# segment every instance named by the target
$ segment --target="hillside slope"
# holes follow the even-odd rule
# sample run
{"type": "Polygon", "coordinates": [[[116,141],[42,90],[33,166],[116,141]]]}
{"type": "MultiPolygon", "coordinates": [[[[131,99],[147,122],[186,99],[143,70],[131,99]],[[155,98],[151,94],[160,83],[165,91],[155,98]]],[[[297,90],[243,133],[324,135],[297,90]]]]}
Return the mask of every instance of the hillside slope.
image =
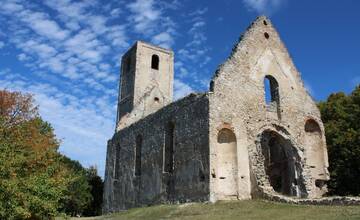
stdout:
{"type": "Polygon", "coordinates": [[[251,200],[247,201],[236,201],[220,202],[213,204],[195,203],[191,204],[171,205],[162,205],[150,207],[138,208],[110,215],[92,218],[81,218],[81,220],[125,220],[132,219],[153,220],[157,219],[188,220],[231,220],[233,219],[240,220],[244,219],[249,220],[269,220],[273,219],[280,220],[323,220],[360,219],[360,206],[316,206],[294,205],[270,202],[261,200],[251,200]]]}

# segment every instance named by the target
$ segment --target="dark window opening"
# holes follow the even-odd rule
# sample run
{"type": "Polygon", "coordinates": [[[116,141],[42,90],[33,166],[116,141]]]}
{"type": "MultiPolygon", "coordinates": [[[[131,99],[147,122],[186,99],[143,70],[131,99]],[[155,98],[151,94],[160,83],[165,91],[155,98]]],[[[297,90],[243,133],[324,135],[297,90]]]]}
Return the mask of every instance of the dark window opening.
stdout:
{"type": "Polygon", "coordinates": [[[212,79],[210,82],[210,89],[209,87],[210,91],[210,92],[214,92],[214,82],[212,79]]]}
{"type": "Polygon", "coordinates": [[[326,184],[324,180],[321,180],[317,179],[316,181],[315,179],[315,186],[320,189],[322,189],[326,184]]]}
{"type": "Polygon", "coordinates": [[[264,166],[269,182],[272,187],[276,192],[281,193],[285,195],[296,196],[301,196],[302,193],[305,192],[301,173],[302,171],[300,163],[300,158],[296,150],[290,141],[284,138],[280,135],[273,131],[267,130],[262,133],[261,139],[261,144],[262,152],[264,156],[264,166]]]}
{"type": "Polygon", "coordinates": [[[159,70],[159,56],[154,54],[153,56],[152,54],[151,67],[152,69],[159,70]]]}
{"type": "Polygon", "coordinates": [[[264,34],[264,35],[266,39],[269,39],[270,36],[269,35],[266,31],[264,34]]]}
{"type": "Polygon", "coordinates": [[[175,127],[173,123],[171,122],[167,124],[165,131],[165,137],[164,156],[164,172],[172,173],[174,169],[174,131],[175,127]]]}
{"type": "Polygon", "coordinates": [[[305,131],[308,132],[312,133],[314,132],[321,133],[321,130],[318,124],[315,120],[311,119],[310,119],[306,121],[305,126],[305,131]]]}
{"type": "Polygon", "coordinates": [[[123,62],[123,64],[121,76],[121,84],[120,89],[121,99],[122,99],[130,95],[133,91],[134,74],[132,74],[130,70],[131,66],[131,59],[130,57],[126,57],[123,62]]]}
{"type": "Polygon", "coordinates": [[[199,170],[199,178],[200,182],[204,182],[205,180],[205,176],[204,172],[200,169],[199,170]]]}
{"type": "Polygon", "coordinates": [[[129,57],[125,59],[125,71],[127,71],[125,72],[130,71],[131,65],[131,58],[129,57]]]}
{"type": "Polygon", "coordinates": [[[266,25],[267,25],[267,23],[264,19],[263,24],[266,25]]]}
{"type": "Polygon", "coordinates": [[[280,107],[279,104],[280,97],[279,96],[279,86],[275,78],[269,75],[266,75],[264,81],[265,99],[266,105],[268,106],[268,110],[274,111],[278,111],[279,107],[280,107]]]}
{"type": "Polygon", "coordinates": [[[118,179],[120,175],[120,146],[116,145],[115,154],[115,162],[114,173],[115,171],[114,178],[117,179],[118,179]]]}
{"type": "Polygon", "coordinates": [[[135,176],[140,176],[141,174],[141,162],[142,146],[142,139],[141,135],[138,135],[136,139],[135,154],[135,176]]]}
{"type": "Polygon", "coordinates": [[[154,100],[155,102],[159,102],[160,101],[158,97],[155,97],[154,100]]]}

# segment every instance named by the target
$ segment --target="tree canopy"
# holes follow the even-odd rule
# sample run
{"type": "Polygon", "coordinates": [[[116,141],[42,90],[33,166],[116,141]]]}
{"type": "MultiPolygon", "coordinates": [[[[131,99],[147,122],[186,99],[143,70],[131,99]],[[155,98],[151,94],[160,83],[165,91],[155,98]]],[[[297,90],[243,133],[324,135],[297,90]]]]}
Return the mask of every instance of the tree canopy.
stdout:
{"type": "Polygon", "coordinates": [[[329,169],[331,178],[328,184],[329,192],[330,194],[343,195],[360,195],[360,85],[358,85],[351,94],[347,95],[342,92],[331,94],[326,101],[318,103],[321,112],[322,118],[325,128],[328,149],[329,161],[329,169]]]}
{"type": "MultiPolygon", "coordinates": [[[[42,119],[39,114],[33,98],[30,94],[24,94],[17,92],[11,92],[4,90],[0,90],[0,219],[38,219],[49,218],[57,215],[62,212],[71,215],[83,214],[85,209],[92,205],[93,201],[92,188],[92,184],[88,177],[88,171],[81,164],[66,157],[58,152],[60,142],[56,137],[53,129],[50,124],[42,119]]],[[[95,213],[87,213],[92,216],[95,213]]],[[[93,168],[89,171],[94,172],[93,168]]]]}

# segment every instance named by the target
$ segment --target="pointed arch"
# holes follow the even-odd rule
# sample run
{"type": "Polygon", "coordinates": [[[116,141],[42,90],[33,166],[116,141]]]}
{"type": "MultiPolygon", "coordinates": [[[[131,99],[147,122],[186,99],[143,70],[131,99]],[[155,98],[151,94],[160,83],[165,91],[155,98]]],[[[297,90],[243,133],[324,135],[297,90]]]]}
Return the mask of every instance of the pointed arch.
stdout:
{"type": "Polygon", "coordinates": [[[277,113],[277,117],[280,118],[281,118],[280,111],[280,100],[279,85],[277,81],[274,77],[270,75],[266,75],[264,78],[264,97],[267,111],[277,113]]]}

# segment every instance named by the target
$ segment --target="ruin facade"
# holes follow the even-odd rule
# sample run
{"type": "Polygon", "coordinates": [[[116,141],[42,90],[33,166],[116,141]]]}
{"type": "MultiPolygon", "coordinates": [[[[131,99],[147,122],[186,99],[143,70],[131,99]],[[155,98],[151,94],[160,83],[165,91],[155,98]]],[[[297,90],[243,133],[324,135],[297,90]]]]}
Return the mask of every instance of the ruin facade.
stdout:
{"type": "Polygon", "coordinates": [[[209,92],[192,94],[172,103],[174,73],[173,68],[174,55],[172,51],[138,41],[123,57],[121,63],[121,76],[116,131],[112,139],[108,141],[105,178],[104,201],[103,209],[105,213],[151,204],[242,199],[280,195],[296,198],[320,198],[327,190],[325,182],[329,180],[327,150],[323,124],[316,104],[305,88],[300,75],[273,25],[268,18],[261,16],[254,21],[233,48],[231,55],[217,70],[210,83],[209,92]]]}

